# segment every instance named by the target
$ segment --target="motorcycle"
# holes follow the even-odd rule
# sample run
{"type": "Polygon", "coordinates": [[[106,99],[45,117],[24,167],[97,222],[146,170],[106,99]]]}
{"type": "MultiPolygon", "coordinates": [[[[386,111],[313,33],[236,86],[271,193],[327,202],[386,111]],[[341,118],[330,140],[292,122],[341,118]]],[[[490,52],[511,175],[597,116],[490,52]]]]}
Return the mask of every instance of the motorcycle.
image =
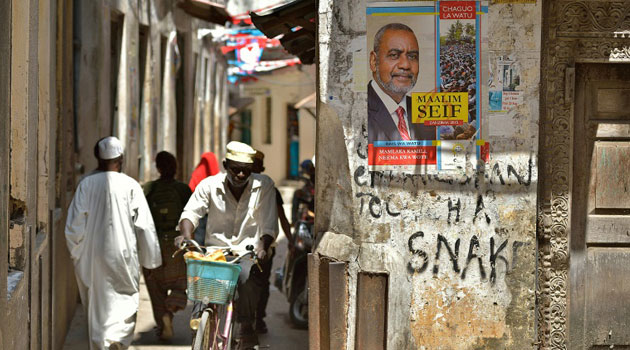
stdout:
{"type": "Polygon", "coordinates": [[[292,322],[296,327],[304,329],[308,328],[308,292],[307,283],[308,279],[307,270],[307,255],[312,251],[314,240],[313,230],[314,220],[313,206],[314,194],[314,188],[307,178],[307,183],[300,191],[296,191],[297,200],[293,203],[298,205],[299,219],[294,223],[292,248],[288,253],[283,268],[276,270],[274,285],[284,293],[290,303],[289,312],[290,318],[292,322]]]}

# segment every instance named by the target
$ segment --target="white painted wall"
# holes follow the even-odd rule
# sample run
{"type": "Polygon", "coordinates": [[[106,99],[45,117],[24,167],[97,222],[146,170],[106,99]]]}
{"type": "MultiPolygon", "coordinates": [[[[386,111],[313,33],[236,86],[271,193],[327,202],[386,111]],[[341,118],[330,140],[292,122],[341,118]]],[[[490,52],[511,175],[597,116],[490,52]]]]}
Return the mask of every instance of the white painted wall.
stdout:
{"type": "MultiPolygon", "coordinates": [[[[258,82],[245,84],[241,87],[243,96],[249,96],[254,97],[255,101],[250,107],[252,114],[252,147],[265,153],[265,161],[266,173],[277,183],[286,178],[287,172],[288,143],[287,128],[287,107],[298,102],[315,91],[315,66],[302,66],[302,71],[295,67],[281,69],[270,75],[261,76],[258,82]],[[272,99],[272,144],[264,144],[266,101],[265,88],[272,99]]],[[[300,125],[300,159],[311,158],[315,149],[315,119],[305,111],[300,111],[299,119],[300,125]]]]}

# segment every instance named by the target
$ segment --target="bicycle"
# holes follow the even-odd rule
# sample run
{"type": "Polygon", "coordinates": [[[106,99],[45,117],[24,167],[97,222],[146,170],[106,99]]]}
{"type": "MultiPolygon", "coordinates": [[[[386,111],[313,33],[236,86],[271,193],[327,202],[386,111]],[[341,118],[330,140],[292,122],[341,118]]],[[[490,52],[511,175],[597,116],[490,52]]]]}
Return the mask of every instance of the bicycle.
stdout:
{"type": "MultiPolygon", "coordinates": [[[[254,262],[258,264],[252,247],[247,246],[248,252],[226,262],[202,260],[191,258],[185,258],[187,267],[188,295],[189,300],[204,303],[200,318],[191,319],[191,328],[197,332],[193,340],[192,350],[230,350],[232,345],[233,311],[233,300],[241,268],[238,264],[241,260],[250,255],[254,258],[254,262]]],[[[185,240],[173,256],[182,250],[191,251],[190,246],[205,255],[212,249],[221,250],[224,256],[233,256],[230,248],[218,247],[202,247],[192,240],[185,240]]]]}

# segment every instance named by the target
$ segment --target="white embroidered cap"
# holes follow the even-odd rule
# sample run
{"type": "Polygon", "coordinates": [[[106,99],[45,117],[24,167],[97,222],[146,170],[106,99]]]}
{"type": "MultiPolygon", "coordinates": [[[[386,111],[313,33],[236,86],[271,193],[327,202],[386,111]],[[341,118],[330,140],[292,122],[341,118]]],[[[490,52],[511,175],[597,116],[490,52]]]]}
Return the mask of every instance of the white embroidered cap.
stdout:
{"type": "Polygon", "coordinates": [[[111,136],[103,139],[98,143],[99,154],[99,158],[103,160],[108,160],[117,158],[123,155],[124,148],[120,140],[115,137],[111,136]]]}
{"type": "Polygon", "coordinates": [[[226,149],[227,147],[226,159],[239,162],[246,163],[253,163],[256,152],[252,147],[244,143],[236,141],[232,141],[227,144],[226,149]]]}

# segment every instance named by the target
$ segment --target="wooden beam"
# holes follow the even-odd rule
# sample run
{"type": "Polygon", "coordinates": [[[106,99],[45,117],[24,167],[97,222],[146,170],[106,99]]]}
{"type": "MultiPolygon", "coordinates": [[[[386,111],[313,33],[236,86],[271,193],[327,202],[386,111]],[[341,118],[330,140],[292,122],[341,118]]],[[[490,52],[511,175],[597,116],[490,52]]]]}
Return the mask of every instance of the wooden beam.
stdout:
{"type": "Polygon", "coordinates": [[[341,350],[346,350],[347,332],[348,296],[348,278],[347,263],[343,262],[330,262],[329,267],[329,309],[335,311],[330,313],[329,318],[329,322],[330,340],[329,338],[330,349],[341,350]]]}
{"type": "Polygon", "coordinates": [[[309,332],[309,350],[320,350],[320,316],[319,311],[320,307],[319,276],[319,260],[317,254],[309,253],[307,258],[308,282],[308,304],[309,310],[308,314],[309,332]]]}
{"type": "Polygon", "coordinates": [[[331,335],[330,330],[330,323],[329,319],[330,315],[329,288],[329,260],[324,258],[320,257],[318,278],[319,290],[319,334],[320,350],[331,350],[330,345],[330,339],[331,335]]]}
{"type": "MultiPolygon", "coordinates": [[[[0,261],[0,310],[7,310],[7,280],[8,262],[7,258],[8,254],[9,209],[9,169],[7,165],[10,164],[10,102],[11,50],[11,32],[12,20],[11,1],[0,1],[0,165],[0,208],[0,256],[4,257],[0,261]]],[[[6,321],[0,325],[0,348],[9,348],[4,343],[6,321]]]]}
{"type": "Polygon", "coordinates": [[[388,292],[388,275],[365,272],[360,272],[358,275],[356,316],[356,335],[355,350],[385,350],[387,342],[387,314],[388,292]]]}

